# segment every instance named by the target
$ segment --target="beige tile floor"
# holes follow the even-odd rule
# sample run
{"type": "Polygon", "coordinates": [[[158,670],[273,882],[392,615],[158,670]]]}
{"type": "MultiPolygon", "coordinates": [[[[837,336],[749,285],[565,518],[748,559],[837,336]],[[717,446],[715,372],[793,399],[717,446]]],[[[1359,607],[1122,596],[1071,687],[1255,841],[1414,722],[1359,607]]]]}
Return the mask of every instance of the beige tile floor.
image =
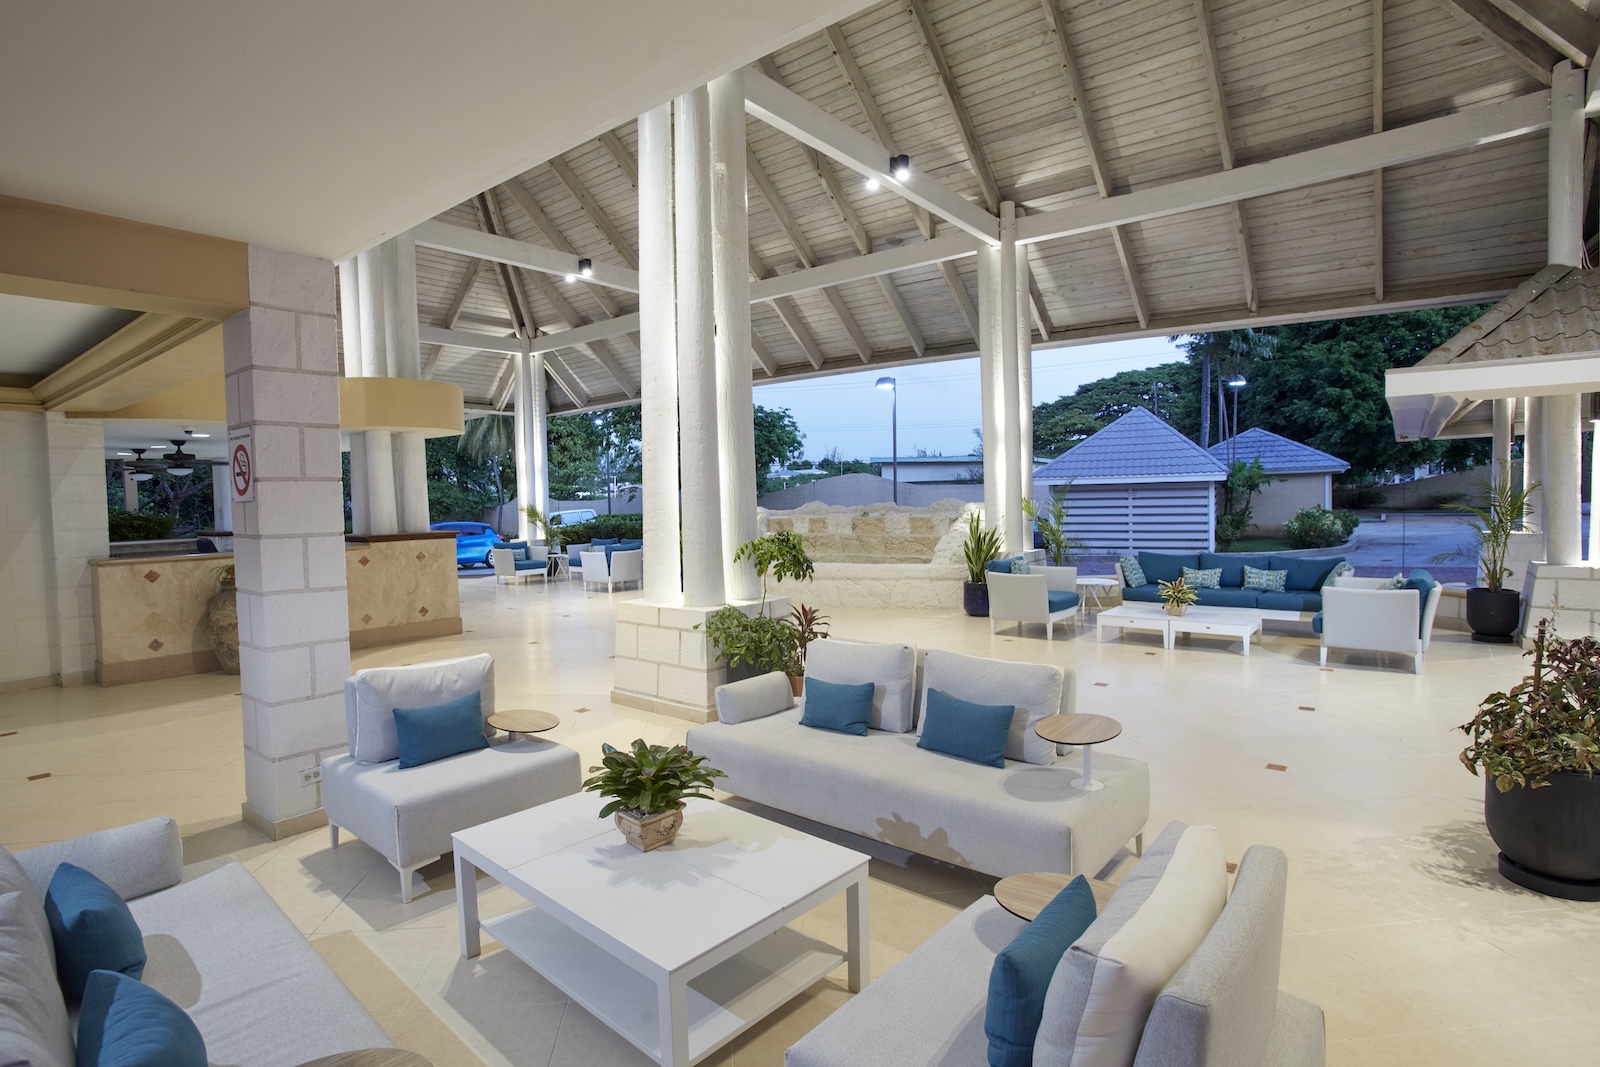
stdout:
{"type": "MultiPolygon", "coordinates": [[[[1600,907],[1547,899],[1501,882],[1481,819],[1481,784],[1458,765],[1459,725],[1487,692],[1511,684],[1521,673],[1519,653],[1438,633],[1424,677],[1413,677],[1400,659],[1353,656],[1322,672],[1310,636],[1272,630],[1248,660],[1222,644],[1198,638],[1168,654],[1150,634],[1097,645],[1092,626],[1047,645],[1039,628],[990,636],[987,623],[955,614],[834,611],[835,634],[1064,665],[1076,672],[1079,710],[1113,715],[1126,729],[1107,749],[1151,763],[1153,833],[1172,818],[1217,824],[1234,860],[1255,841],[1274,844],[1289,853],[1291,876],[1281,984],[1324,1006],[1331,1065],[1587,1063],[1600,1017],[1600,907]]],[[[107,689],[42,690],[0,697],[0,739],[0,841],[13,849],[165,813],[181,823],[190,860],[232,852],[239,856],[399,1043],[428,1055],[437,1064],[593,1065],[647,1062],[611,1032],[503,951],[463,962],[456,946],[453,878],[447,860],[423,871],[431,892],[401,906],[392,869],[358,842],[331,851],[324,830],[270,843],[237,821],[243,790],[235,678],[209,675],[107,689]]],[[[461,581],[466,634],[355,654],[357,667],[399,663],[483,650],[496,656],[499,701],[557,711],[563,721],[553,735],[593,760],[602,741],[680,739],[684,723],[610,705],[611,600],[570,585],[510,587],[479,577],[461,581]]],[[[872,853],[873,971],[880,974],[992,885],[992,880],[856,841],[872,853]]],[[[785,1047],[848,997],[837,974],[721,1052],[712,1062],[777,1065],[785,1047]]],[[[843,938],[841,900],[810,915],[803,924],[818,936],[843,938]]],[[[498,886],[483,893],[488,915],[519,906],[515,896],[498,886]]]]}

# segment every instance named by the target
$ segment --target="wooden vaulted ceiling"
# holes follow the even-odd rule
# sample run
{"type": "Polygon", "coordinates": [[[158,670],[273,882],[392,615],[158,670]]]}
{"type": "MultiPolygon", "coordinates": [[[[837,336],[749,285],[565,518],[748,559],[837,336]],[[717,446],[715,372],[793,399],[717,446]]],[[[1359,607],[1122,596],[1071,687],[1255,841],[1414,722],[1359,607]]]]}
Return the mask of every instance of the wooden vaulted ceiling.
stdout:
{"type": "MultiPolygon", "coordinates": [[[[1577,0],[889,0],[761,60],[764,74],[913,162],[915,167],[992,212],[1009,199],[1026,215],[1260,162],[1538,91],[1560,58],[1586,61],[1600,42],[1600,22],[1577,0]]],[[[1444,157],[1028,246],[1035,343],[1071,343],[1498,298],[1545,264],[1546,135],[1539,132],[1444,157]]],[[[975,353],[977,269],[971,256],[752,305],[756,382],[975,353]]],[[[869,193],[859,175],[753,118],[748,118],[751,268],[761,278],[924,240],[949,228],[888,190],[869,193]]],[[[437,219],[628,267],[637,267],[636,127],[631,121],[438,215],[437,219]]],[[[419,312],[423,323],[503,336],[522,326],[547,334],[638,310],[635,295],[423,247],[417,254],[419,312]]],[[[636,334],[552,354],[551,411],[580,410],[636,400],[640,365],[636,334]]],[[[424,374],[462,386],[470,405],[505,409],[512,378],[505,354],[424,345],[424,374]]]]}

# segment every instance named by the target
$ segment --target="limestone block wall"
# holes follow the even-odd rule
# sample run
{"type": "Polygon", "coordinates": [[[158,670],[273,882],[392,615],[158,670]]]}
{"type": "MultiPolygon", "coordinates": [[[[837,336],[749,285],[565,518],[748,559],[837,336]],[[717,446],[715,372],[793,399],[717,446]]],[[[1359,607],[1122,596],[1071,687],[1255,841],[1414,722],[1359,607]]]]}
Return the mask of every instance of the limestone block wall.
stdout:
{"type": "Polygon", "coordinates": [[[819,608],[878,608],[908,610],[960,610],[962,603],[962,588],[967,573],[964,565],[934,564],[893,564],[817,563],[813,580],[809,582],[786,581],[771,584],[770,588],[793,601],[819,608]]]}
{"type": "MultiPolygon", "coordinates": [[[[618,602],[612,702],[700,723],[715,718],[714,688],[728,681],[728,665],[711,651],[702,628],[707,617],[721,608],[689,608],[651,604],[636,600],[618,602]]],[[[790,604],[786,597],[769,596],[766,601],[766,614],[779,617],[789,614],[790,604]]],[[[761,608],[759,602],[734,605],[752,616],[761,608]]]]}
{"type": "Polygon", "coordinates": [[[923,508],[897,507],[889,503],[839,507],[813,502],[788,512],[757,509],[757,533],[791,531],[801,535],[808,553],[814,561],[837,563],[928,563],[958,515],[970,504],[950,498],[923,508]]]}
{"type": "Polygon", "coordinates": [[[1541,619],[1551,618],[1561,638],[1600,636],[1600,568],[1585,566],[1559,566],[1543,563],[1532,563],[1527,566],[1523,588],[1524,610],[1522,638],[1525,645],[1531,640],[1541,619]]]}
{"type": "Polygon", "coordinates": [[[462,632],[454,534],[407,534],[372,537],[367,543],[346,545],[346,576],[351,649],[357,649],[462,632]]]}

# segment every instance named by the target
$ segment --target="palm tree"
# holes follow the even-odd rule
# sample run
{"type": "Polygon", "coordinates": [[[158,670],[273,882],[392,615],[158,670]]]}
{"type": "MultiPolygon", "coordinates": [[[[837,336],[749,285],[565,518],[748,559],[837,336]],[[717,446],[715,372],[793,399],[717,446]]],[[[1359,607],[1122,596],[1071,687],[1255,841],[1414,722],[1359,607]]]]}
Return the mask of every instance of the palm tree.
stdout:
{"type": "MultiPolygon", "coordinates": [[[[1214,362],[1219,374],[1241,372],[1255,359],[1266,354],[1270,348],[1270,337],[1262,331],[1246,329],[1190,335],[1184,347],[1192,361],[1198,358],[1201,370],[1200,385],[1200,420],[1199,443],[1203,448],[1210,447],[1212,374],[1214,362]]],[[[1221,408],[1221,381],[1218,382],[1218,404],[1221,408]]],[[[1181,337],[1175,336],[1169,339],[1176,343],[1181,337]]],[[[1220,415],[1225,418],[1226,412],[1221,410],[1220,415]]],[[[1237,434],[1236,425],[1231,432],[1237,434]]]]}
{"type": "Polygon", "coordinates": [[[458,440],[458,451],[473,459],[488,461],[491,465],[497,500],[496,519],[497,524],[504,505],[503,483],[500,471],[504,460],[514,452],[515,442],[513,417],[501,414],[493,414],[470,420],[458,440]]]}

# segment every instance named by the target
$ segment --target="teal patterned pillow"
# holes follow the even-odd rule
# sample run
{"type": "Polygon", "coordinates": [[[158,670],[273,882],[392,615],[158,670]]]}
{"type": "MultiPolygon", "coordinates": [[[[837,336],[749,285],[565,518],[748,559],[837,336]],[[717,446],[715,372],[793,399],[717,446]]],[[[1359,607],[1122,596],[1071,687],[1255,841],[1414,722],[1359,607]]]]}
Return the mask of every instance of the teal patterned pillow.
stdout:
{"type": "Polygon", "coordinates": [[[1031,574],[1031,568],[1026,559],[1019,557],[1011,560],[1011,574],[1031,574]]]}
{"type": "Polygon", "coordinates": [[[1149,583],[1136,557],[1129,555],[1122,555],[1119,560],[1123,575],[1129,587],[1139,587],[1149,583]]]}
{"type": "Polygon", "coordinates": [[[1324,579],[1319,586],[1319,590],[1335,584],[1338,579],[1344,576],[1354,574],[1354,567],[1347,561],[1341,561],[1324,579]]]}
{"type": "Polygon", "coordinates": [[[1263,592],[1284,592],[1288,571],[1260,569],[1245,565],[1244,570],[1243,588],[1263,592]]]}
{"type": "Polygon", "coordinates": [[[1220,588],[1221,568],[1203,569],[1197,569],[1184,566],[1181,571],[1186,586],[1197,589],[1215,589],[1220,588]]]}

